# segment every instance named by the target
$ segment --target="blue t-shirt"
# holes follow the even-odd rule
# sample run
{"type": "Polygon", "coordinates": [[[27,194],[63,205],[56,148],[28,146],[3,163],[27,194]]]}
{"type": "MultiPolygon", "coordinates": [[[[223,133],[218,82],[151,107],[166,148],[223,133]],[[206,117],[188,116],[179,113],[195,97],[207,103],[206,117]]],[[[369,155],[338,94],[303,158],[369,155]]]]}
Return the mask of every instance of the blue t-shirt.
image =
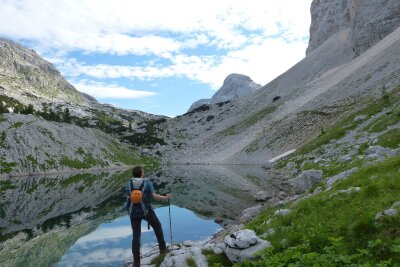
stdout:
{"type": "MultiPolygon", "coordinates": [[[[150,208],[151,208],[150,202],[151,200],[151,196],[155,191],[152,183],[150,180],[146,180],[146,186],[143,193],[143,201],[146,206],[150,208]]],[[[126,192],[127,193],[127,197],[126,208],[128,212],[131,204],[130,197],[131,189],[130,182],[129,180],[126,192]]],[[[144,179],[142,178],[130,178],[137,181],[141,181],[144,179]]]]}

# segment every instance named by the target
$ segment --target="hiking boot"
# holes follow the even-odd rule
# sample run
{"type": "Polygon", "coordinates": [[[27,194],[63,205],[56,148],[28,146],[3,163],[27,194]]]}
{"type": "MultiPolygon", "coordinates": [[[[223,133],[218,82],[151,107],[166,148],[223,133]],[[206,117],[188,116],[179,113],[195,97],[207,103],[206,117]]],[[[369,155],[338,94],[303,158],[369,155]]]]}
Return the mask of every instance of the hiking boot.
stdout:
{"type": "Polygon", "coordinates": [[[133,263],[133,267],[140,267],[140,261],[134,261],[133,263]]]}

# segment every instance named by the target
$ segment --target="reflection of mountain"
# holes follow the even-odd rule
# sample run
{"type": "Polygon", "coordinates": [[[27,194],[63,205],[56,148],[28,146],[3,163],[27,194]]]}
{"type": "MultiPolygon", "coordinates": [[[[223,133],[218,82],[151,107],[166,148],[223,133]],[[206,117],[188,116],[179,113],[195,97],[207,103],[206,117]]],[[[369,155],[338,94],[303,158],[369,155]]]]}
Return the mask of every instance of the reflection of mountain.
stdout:
{"type": "MultiPolygon", "coordinates": [[[[0,189],[2,193],[0,197],[0,227],[1,233],[0,242],[0,262],[6,266],[53,266],[80,237],[90,234],[101,224],[125,215],[122,209],[125,199],[124,188],[130,172],[116,172],[84,175],[44,177],[23,177],[0,182],[0,189]]],[[[265,190],[273,194],[278,190],[274,183],[273,177],[268,177],[266,172],[257,166],[190,166],[169,166],[167,171],[151,177],[157,191],[162,193],[171,190],[174,195],[172,203],[191,210],[202,217],[212,218],[219,217],[236,219],[242,210],[254,203],[254,194],[260,190],[265,190]]]]}
{"type": "Polygon", "coordinates": [[[173,203],[191,210],[203,216],[210,218],[222,217],[224,218],[237,219],[242,210],[254,204],[254,196],[258,191],[263,190],[269,192],[272,196],[279,188],[275,185],[274,177],[269,176],[260,166],[248,165],[229,166],[197,165],[175,165],[164,169],[163,173],[157,177],[152,178],[154,183],[160,185],[158,189],[162,192],[172,191],[173,195],[173,203]],[[174,184],[166,184],[171,180],[174,184]]]}
{"type": "Polygon", "coordinates": [[[81,209],[96,206],[109,198],[122,187],[128,175],[122,172],[119,173],[76,174],[72,176],[60,175],[53,177],[24,177],[14,178],[12,183],[8,182],[10,188],[0,195],[0,202],[1,212],[0,225],[3,233],[13,232],[25,229],[31,229],[51,218],[75,212],[81,209]]]}
{"type": "Polygon", "coordinates": [[[116,195],[125,184],[129,173],[125,172],[116,172],[112,173],[82,174],[71,176],[60,175],[53,177],[26,177],[16,178],[11,182],[2,182],[2,185],[7,184],[9,189],[2,193],[0,197],[1,212],[0,225],[4,239],[10,238],[0,245],[0,262],[6,266],[52,266],[61,259],[64,254],[81,236],[86,235],[94,230],[102,223],[116,218],[124,214],[121,210],[124,201],[121,197],[122,193],[116,195]]]}

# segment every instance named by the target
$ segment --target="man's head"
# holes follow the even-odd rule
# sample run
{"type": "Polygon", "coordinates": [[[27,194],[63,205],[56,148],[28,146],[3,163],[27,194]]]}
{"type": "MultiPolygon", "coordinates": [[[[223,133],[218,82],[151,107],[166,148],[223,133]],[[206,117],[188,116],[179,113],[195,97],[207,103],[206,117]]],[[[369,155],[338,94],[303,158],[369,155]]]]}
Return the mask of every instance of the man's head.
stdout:
{"type": "Polygon", "coordinates": [[[144,174],[144,170],[142,166],[135,166],[132,171],[133,177],[137,178],[141,178],[143,175],[144,174]]]}

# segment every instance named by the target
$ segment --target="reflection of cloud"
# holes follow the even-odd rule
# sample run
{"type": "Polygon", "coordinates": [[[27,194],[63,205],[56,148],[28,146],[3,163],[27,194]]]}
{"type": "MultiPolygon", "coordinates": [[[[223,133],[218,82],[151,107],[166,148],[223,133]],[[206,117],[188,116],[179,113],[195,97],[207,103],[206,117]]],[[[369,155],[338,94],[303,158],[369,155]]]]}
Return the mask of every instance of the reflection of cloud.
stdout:
{"type": "Polygon", "coordinates": [[[93,263],[103,264],[107,263],[125,261],[123,260],[132,257],[132,253],[130,248],[112,248],[110,249],[102,249],[94,250],[88,253],[83,254],[81,253],[75,253],[59,264],[59,266],[82,266],[86,264],[93,263]]]}
{"type": "MultiPolygon", "coordinates": [[[[97,245],[100,242],[112,239],[119,239],[127,237],[131,235],[132,234],[132,230],[130,226],[120,226],[122,227],[104,228],[100,228],[89,234],[79,239],[78,240],[75,244],[78,245],[83,245],[86,243],[92,242],[96,241],[97,245]]],[[[148,227],[142,227],[142,233],[152,231],[147,229],[147,228],[148,227]]]]}

